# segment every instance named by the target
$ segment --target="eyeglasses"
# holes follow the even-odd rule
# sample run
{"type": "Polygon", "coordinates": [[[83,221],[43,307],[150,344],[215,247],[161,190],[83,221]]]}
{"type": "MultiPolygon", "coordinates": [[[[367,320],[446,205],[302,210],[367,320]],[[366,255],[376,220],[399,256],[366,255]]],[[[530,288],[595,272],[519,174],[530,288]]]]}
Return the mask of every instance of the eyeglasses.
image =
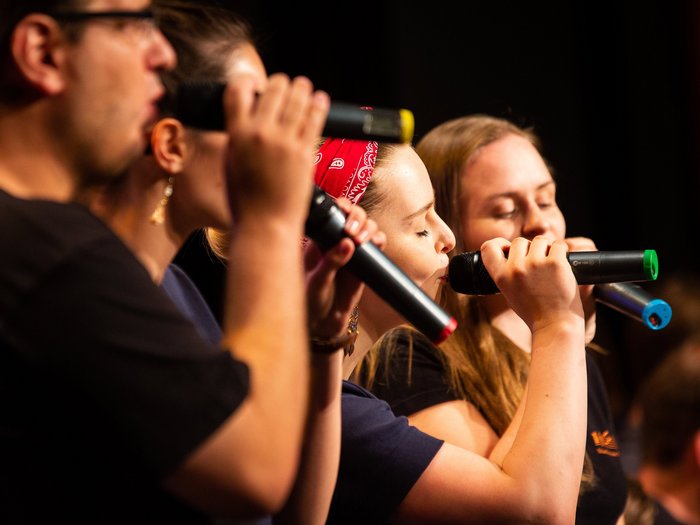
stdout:
{"type": "Polygon", "coordinates": [[[140,10],[119,10],[97,11],[60,11],[48,12],[47,14],[57,20],[67,22],[80,22],[94,20],[114,20],[122,22],[123,25],[132,22],[146,30],[151,30],[157,28],[157,17],[152,9],[147,8],[140,10]]]}
{"type": "Polygon", "coordinates": [[[132,11],[126,10],[96,11],[58,11],[46,13],[59,20],[70,21],[83,21],[93,19],[109,19],[109,18],[126,20],[130,19],[145,20],[155,23],[156,17],[153,9],[145,9],[132,11]]]}

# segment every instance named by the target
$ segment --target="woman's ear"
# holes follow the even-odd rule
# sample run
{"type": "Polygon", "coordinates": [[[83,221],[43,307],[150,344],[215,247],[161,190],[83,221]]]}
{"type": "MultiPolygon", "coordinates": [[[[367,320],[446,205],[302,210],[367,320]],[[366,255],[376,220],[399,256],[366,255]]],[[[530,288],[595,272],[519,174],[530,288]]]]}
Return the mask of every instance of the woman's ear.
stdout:
{"type": "Polygon", "coordinates": [[[185,129],[180,121],[174,118],[165,118],[160,120],[155,124],[151,133],[151,147],[154,158],[161,168],[169,173],[178,173],[183,170],[188,152],[185,137],[185,129]]]}
{"type": "Polygon", "coordinates": [[[22,19],[17,25],[12,33],[10,45],[11,54],[18,72],[21,77],[38,91],[46,95],[54,95],[60,92],[65,85],[62,68],[67,52],[67,41],[65,35],[55,20],[46,15],[34,13],[22,19]]]}

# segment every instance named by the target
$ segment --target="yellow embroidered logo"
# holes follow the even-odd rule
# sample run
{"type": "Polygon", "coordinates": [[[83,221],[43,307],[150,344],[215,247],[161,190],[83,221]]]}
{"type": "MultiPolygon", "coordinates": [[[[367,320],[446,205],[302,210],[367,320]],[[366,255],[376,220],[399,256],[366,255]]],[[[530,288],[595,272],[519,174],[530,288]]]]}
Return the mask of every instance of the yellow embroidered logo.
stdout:
{"type": "Polygon", "coordinates": [[[620,453],[618,445],[615,438],[609,431],[606,430],[602,432],[594,431],[591,433],[594,444],[598,453],[615,457],[619,457],[620,453]]]}

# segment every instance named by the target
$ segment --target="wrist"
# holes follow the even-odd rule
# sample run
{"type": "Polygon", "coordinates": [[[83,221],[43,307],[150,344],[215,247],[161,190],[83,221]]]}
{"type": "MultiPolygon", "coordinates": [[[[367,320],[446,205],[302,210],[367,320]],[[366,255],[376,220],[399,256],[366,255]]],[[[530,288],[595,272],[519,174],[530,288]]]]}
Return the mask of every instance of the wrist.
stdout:
{"type": "Polygon", "coordinates": [[[558,340],[562,342],[580,338],[585,343],[585,322],[580,316],[572,315],[541,323],[537,323],[533,326],[532,333],[533,340],[549,340],[554,341],[558,340]]]}
{"type": "Polygon", "coordinates": [[[310,346],[311,352],[315,354],[331,354],[342,349],[345,355],[349,355],[352,354],[357,336],[357,332],[350,332],[341,335],[329,338],[312,337],[310,341],[311,345],[310,346]]]}

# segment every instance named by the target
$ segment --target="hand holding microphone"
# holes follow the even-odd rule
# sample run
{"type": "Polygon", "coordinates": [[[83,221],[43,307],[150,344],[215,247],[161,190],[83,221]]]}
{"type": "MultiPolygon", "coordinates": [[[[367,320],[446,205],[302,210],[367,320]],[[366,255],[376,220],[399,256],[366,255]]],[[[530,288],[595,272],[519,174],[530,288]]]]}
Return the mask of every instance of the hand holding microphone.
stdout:
{"type": "MultiPolygon", "coordinates": [[[[636,251],[592,251],[570,252],[566,255],[577,281],[580,285],[619,282],[647,281],[656,279],[658,274],[658,259],[655,250],[640,250],[636,251]]],[[[452,288],[459,293],[474,295],[488,295],[500,292],[483,265],[479,251],[461,253],[453,257],[450,262],[448,272],[449,281],[452,288]]]]}
{"type": "MultiPolygon", "coordinates": [[[[635,251],[592,251],[570,252],[567,256],[578,284],[594,284],[594,295],[597,301],[617,310],[643,323],[650,328],[656,330],[664,328],[671,319],[671,308],[665,301],[653,297],[640,287],[630,282],[656,280],[658,273],[658,259],[655,250],[639,250],[635,251]]],[[[449,282],[453,290],[459,293],[474,295],[488,295],[500,292],[486,270],[480,256],[480,251],[462,253],[453,257],[450,262],[448,273],[449,282]]]]}
{"type": "MultiPolygon", "coordinates": [[[[409,322],[436,344],[440,343],[450,335],[456,327],[456,321],[436,304],[407,276],[373,244],[368,241],[357,246],[353,255],[346,267],[371,288],[409,322]]],[[[309,216],[306,223],[306,232],[323,250],[327,250],[346,235],[344,231],[345,215],[329,196],[315,185],[309,216]]]]}

